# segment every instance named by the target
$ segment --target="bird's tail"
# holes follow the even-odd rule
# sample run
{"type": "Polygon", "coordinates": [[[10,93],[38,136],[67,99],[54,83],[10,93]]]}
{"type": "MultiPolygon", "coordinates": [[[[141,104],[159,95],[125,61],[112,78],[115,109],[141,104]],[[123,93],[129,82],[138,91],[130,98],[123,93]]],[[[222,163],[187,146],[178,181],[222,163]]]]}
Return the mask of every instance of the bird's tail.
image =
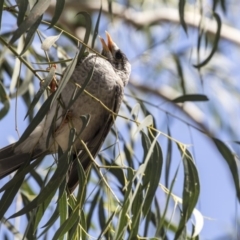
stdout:
{"type": "Polygon", "coordinates": [[[31,155],[28,153],[15,153],[14,150],[14,144],[12,144],[2,149],[0,149],[0,179],[8,175],[16,170],[30,158],[32,159],[31,155]]]}

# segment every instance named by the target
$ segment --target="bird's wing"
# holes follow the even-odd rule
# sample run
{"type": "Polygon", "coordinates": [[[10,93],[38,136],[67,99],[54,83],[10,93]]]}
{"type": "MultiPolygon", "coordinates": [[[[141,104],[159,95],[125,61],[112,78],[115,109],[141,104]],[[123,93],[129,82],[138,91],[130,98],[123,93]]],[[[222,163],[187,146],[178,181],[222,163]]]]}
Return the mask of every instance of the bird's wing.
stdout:
{"type": "Polygon", "coordinates": [[[43,153],[40,151],[34,151],[34,153],[33,154],[29,153],[15,153],[14,150],[14,145],[16,144],[12,144],[4,148],[0,149],[0,179],[8,175],[16,170],[23,164],[27,161],[29,160],[29,161],[34,159],[40,156],[43,153]]]}
{"type": "MultiPolygon", "coordinates": [[[[87,144],[87,145],[92,156],[94,158],[96,157],[108,134],[115,120],[116,116],[115,116],[107,111],[106,110],[105,121],[101,121],[105,124],[99,126],[99,129],[96,134],[87,144]]],[[[78,170],[77,172],[78,167],[77,158],[79,159],[81,163],[84,170],[88,169],[92,161],[90,156],[89,155],[85,150],[81,150],[81,152],[77,157],[75,153],[75,159],[73,162],[72,168],[71,168],[69,176],[67,185],[70,193],[72,193],[78,184],[79,179],[78,176],[78,170]]],[[[112,107],[109,108],[115,113],[118,113],[120,106],[122,102],[123,94],[123,87],[118,85],[116,85],[114,98],[112,102],[112,107]]]]}

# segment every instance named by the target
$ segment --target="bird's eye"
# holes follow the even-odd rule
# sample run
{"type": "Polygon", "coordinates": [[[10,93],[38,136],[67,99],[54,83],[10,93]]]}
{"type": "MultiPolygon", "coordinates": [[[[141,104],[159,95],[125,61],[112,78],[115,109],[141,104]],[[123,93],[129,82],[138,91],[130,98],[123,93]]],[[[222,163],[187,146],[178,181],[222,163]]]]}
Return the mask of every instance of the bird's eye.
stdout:
{"type": "Polygon", "coordinates": [[[120,50],[118,50],[115,54],[116,59],[122,59],[123,56],[120,50]]]}

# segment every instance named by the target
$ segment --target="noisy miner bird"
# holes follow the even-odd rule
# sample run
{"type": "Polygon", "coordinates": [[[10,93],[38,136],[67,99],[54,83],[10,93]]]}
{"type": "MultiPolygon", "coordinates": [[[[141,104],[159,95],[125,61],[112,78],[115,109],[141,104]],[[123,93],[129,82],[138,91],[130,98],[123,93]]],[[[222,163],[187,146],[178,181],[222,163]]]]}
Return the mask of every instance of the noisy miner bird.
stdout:
{"type": "MultiPolygon", "coordinates": [[[[90,53],[78,62],[70,79],[62,91],[59,100],[54,102],[51,108],[43,120],[29,136],[26,140],[19,144],[12,144],[0,150],[0,179],[11,173],[21,167],[29,158],[33,160],[40,156],[55,153],[61,148],[63,152],[68,149],[70,129],[75,128],[76,138],[73,147],[75,156],[79,154],[82,165],[85,170],[89,167],[91,160],[89,154],[82,154],[83,148],[81,140],[86,144],[93,157],[95,158],[113,124],[116,117],[107,110],[103,105],[115,113],[118,113],[124,94],[124,88],[128,82],[131,70],[131,66],[126,56],[113,41],[110,35],[106,31],[107,43],[101,38],[100,39],[103,47],[102,54],[105,58],[95,54],[90,53]],[[83,86],[89,73],[93,68],[93,73],[92,77],[85,89],[70,107],[66,109],[76,89],[76,85],[83,86]],[[82,132],[83,122],[80,117],[88,115],[91,118],[82,132]],[[50,131],[54,133],[49,134],[50,131]]],[[[69,171],[68,182],[68,188],[71,193],[78,184],[77,160],[74,160],[69,171]]]]}

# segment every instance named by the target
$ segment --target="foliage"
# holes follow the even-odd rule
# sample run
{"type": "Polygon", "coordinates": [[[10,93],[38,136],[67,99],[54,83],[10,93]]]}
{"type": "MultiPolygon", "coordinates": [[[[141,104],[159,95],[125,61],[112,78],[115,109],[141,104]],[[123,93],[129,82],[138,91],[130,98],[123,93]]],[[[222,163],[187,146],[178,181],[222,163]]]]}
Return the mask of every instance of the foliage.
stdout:
{"type": "MultiPolygon", "coordinates": [[[[240,194],[238,160],[239,131],[234,120],[239,112],[239,84],[235,79],[236,75],[228,73],[234,68],[225,57],[223,45],[228,40],[232,44],[240,44],[231,35],[232,28],[225,34],[227,28],[222,19],[237,1],[227,5],[225,0],[218,1],[212,0],[212,8],[207,10],[200,4],[199,8],[184,0],[171,1],[170,6],[165,6],[165,1],[118,1],[127,3],[123,5],[110,1],[103,1],[102,5],[96,1],[78,1],[78,6],[72,1],[57,0],[55,7],[45,0],[33,1],[22,0],[16,5],[10,1],[0,1],[1,34],[0,39],[0,103],[0,119],[8,119],[10,112],[15,110],[21,113],[20,120],[26,114],[28,126],[19,140],[25,140],[50,109],[52,101],[58,97],[70,77],[78,58],[83,56],[85,51],[95,51],[94,47],[99,50],[97,35],[107,29],[129,58],[133,69],[131,78],[126,90],[126,96],[115,125],[89,171],[85,172],[80,162],[78,163],[79,186],[73,194],[69,195],[65,190],[68,165],[71,160],[71,148],[66,152],[38,159],[20,169],[13,178],[1,181],[0,217],[5,231],[16,237],[31,239],[174,239],[198,238],[203,226],[203,215],[198,209],[202,192],[201,183],[203,175],[196,162],[198,149],[204,153],[204,148],[197,139],[201,138],[207,144],[211,143],[211,150],[218,153],[218,161],[224,160],[231,177],[237,201],[240,201],[240,194]],[[67,69],[56,92],[48,98],[47,94],[51,80],[62,77],[63,69],[67,69]],[[46,37],[49,50],[40,50],[40,46],[46,37]],[[15,209],[15,203],[20,201],[22,207],[15,209]],[[17,226],[14,218],[24,220],[17,226]],[[76,35],[76,28],[82,33],[81,38],[76,35]],[[195,224],[191,224],[191,217],[195,217],[195,224]]],[[[73,142],[74,129],[69,136],[69,142],[73,142]]],[[[209,153],[205,162],[212,161],[209,153]]]]}

